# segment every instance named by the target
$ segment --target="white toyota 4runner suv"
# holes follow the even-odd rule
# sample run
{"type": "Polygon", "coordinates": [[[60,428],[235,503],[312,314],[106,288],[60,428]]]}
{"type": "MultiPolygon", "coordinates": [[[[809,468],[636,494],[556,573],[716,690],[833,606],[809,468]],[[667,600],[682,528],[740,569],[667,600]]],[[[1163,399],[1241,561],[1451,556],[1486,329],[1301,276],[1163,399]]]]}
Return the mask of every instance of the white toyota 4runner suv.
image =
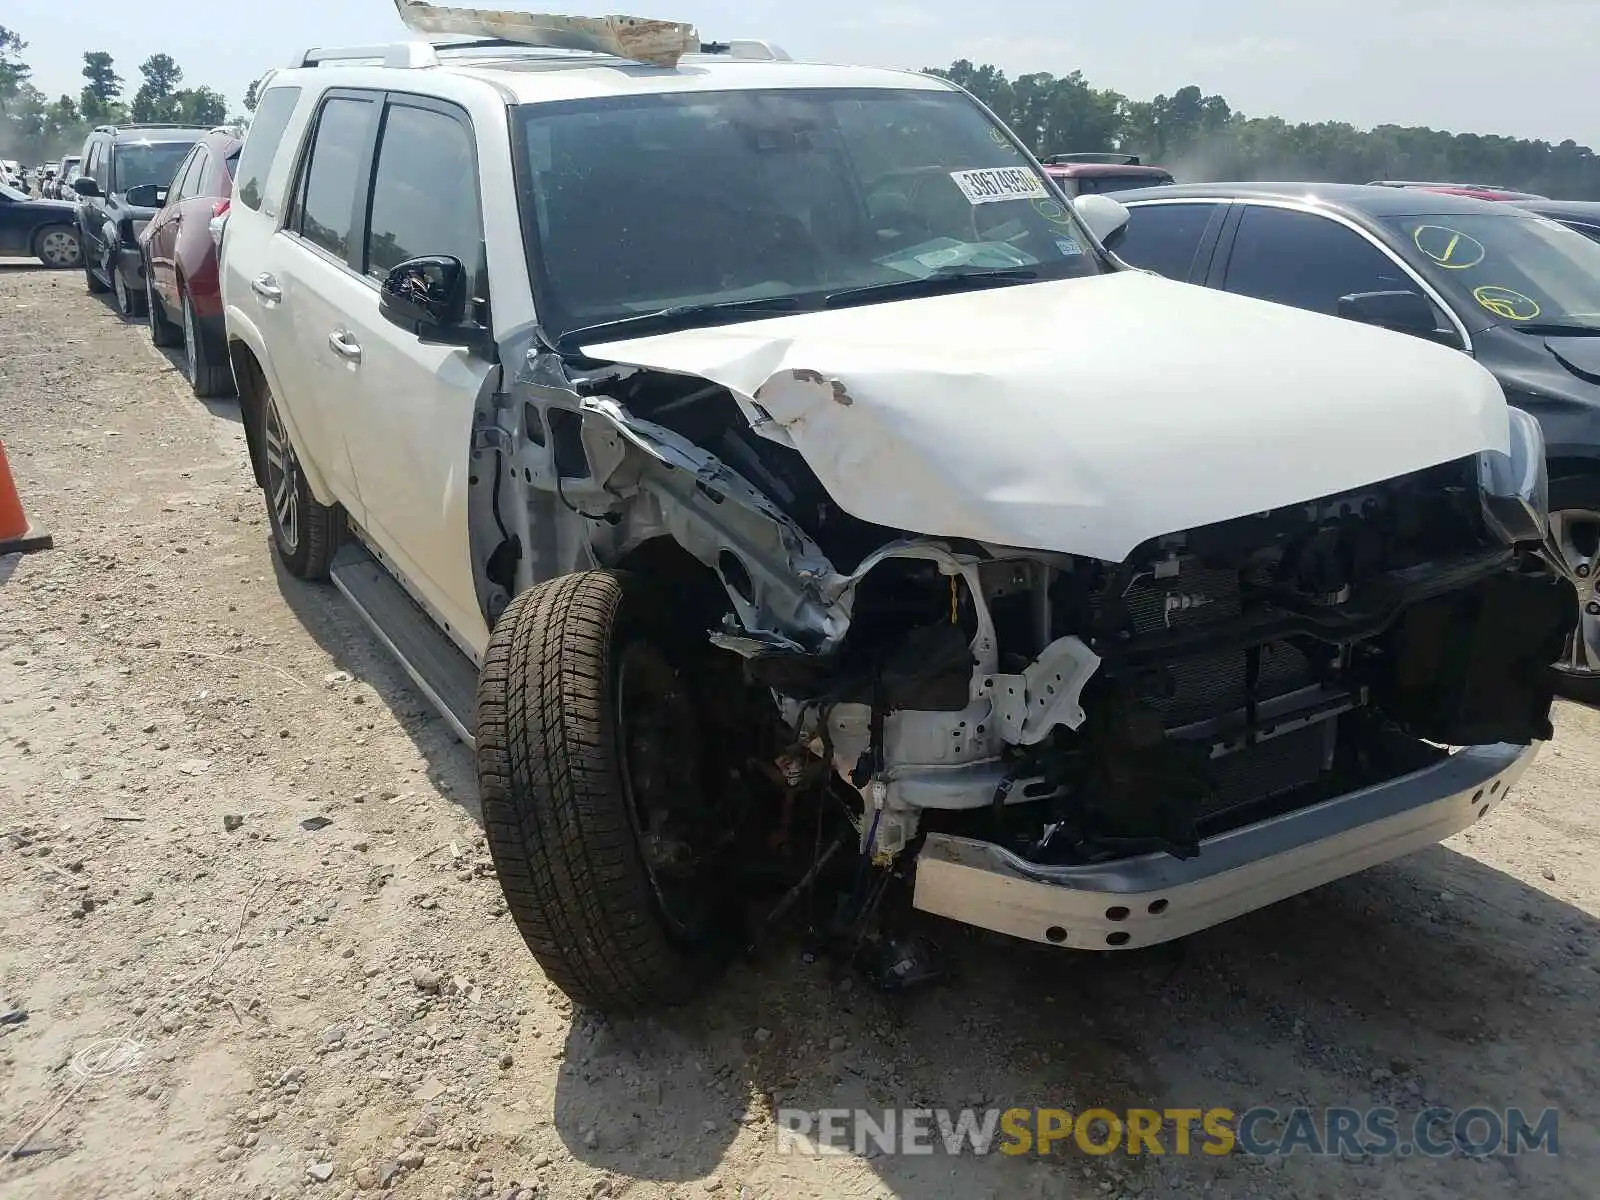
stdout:
{"type": "Polygon", "coordinates": [[[890,984],[926,974],[928,914],[1076,950],[1141,947],[1191,933],[1450,836],[1495,808],[1550,734],[1548,672],[1572,625],[1573,595],[1542,563],[1545,475],[1540,430],[1469,357],[1379,329],[1177,283],[1127,268],[1105,249],[1126,213],[1101,196],[1071,208],[1016,138],[961,89],[931,75],[794,63],[763,43],[702,44],[688,25],[441,10],[399,0],[413,30],[458,38],[319,52],[268,79],[243,154],[222,258],[227,328],[253,462],[282,564],[302,580],[331,576],[476,753],[487,838],[511,913],[548,976],[579,1002],[621,1012],[681,1002],[789,912],[890,984]]]}

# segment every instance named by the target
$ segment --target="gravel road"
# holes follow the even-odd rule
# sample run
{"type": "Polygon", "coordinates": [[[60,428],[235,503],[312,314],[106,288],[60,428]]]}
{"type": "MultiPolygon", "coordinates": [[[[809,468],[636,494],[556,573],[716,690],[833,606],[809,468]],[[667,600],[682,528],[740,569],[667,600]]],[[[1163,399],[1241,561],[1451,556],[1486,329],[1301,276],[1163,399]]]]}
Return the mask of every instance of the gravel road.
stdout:
{"type": "Polygon", "coordinates": [[[698,1007],[663,1019],[616,1023],[575,1011],[543,978],[506,916],[476,821],[471,758],[330,589],[300,585],[276,572],[233,401],[196,402],[141,325],[126,325],[72,273],[0,266],[0,432],[31,516],[56,536],[55,551],[0,561],[0,1193],[10,1198],[181,1197],[905,1197],[1594,1197],[1599,1176],[1600,843],[1595,830],[1600,717],[1563,705],[1556,739],[1505,806],[1452,842],[1170,947],[1086,958],[943,928],[961,972],[954,981],[907,997],[886,998],[786,944],[735,971],[698,1007]],[[1313,1105],[1560,1109],[1560,1155],[1416,1158],[1085,1155],[780,1155],[773,1103],[793,1107],[1231,1107],[1313,1105]]]}

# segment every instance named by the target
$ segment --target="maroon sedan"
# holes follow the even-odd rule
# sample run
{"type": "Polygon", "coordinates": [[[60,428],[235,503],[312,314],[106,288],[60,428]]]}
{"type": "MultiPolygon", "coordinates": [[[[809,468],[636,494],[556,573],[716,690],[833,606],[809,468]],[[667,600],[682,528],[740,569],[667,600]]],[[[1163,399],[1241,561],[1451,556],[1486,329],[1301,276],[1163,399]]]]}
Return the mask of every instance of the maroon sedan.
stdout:
{"type": "Polygon", "coordinates": [[[162,207],[139,236],[145,259],[149,327],[154,344],[163,347],[184,346],[186,374],[197,397],[231,395],[234,385],[226,345],[217,263],[221,224],[229,206],[242,140],[233,130],[216,129],[199,140],[175,172],[162,207]]]}

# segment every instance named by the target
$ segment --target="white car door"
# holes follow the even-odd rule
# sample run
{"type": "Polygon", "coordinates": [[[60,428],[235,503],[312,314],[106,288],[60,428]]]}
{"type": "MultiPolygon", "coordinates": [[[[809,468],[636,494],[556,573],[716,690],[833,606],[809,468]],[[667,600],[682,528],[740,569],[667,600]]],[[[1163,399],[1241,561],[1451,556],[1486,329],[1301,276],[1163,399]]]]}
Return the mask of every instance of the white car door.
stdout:
{"type": "Polygon", "coordinates": [[[461,260],[473,290],[470,311],[487,320],[487,277],[473,130],[467,113],[441,101],[391,95],[376,145],[369,213],[360,250],[364,276],[337,290],[337,309],[318,330],[348,365],[349,390],[339,398],[368,534],[419,595],[467,646],[479,651],[488,635],[474,580],[468,532],[467,497],[474,409],[499,375],[490,361],[462,348],[428,344],[379,315],[379,285],[391,268],[414,256],[443,255],[461,260]]]}
{"type": "Polygon", "coordinates": [[[331,335],[344,325],[344,313],[371,300],[371,291],[360,273],[360,221],[365,202],[371,147],[382,105],[382,92],[339,91],[328,92],[314,121],[288,205],[287,214],[261,276],[250,281],[256,302],[290,332],[283,344],[295,353],[274,355],[283,395],[278,401],[291,423],[301,457],[309,456],[335,496],[359,525],[366,521],[349,441],[352,430],[361,427],[355,412],[362,363],[331,335]]]}

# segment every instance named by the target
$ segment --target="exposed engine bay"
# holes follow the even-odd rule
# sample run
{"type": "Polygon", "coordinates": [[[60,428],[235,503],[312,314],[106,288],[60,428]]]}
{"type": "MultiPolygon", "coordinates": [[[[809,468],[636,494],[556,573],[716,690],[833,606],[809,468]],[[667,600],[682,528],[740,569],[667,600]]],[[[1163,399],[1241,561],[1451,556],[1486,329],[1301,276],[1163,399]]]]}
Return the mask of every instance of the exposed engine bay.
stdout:
{"type": "Polygon", "coordinates": [[[494,526],[473,530],[490,620],[516,590],[551,574],[599,565],[641,570],[661,581],[675,614],[704,633],[727,687],[744,689],[722,737],[743,745],[733,772],[781,795],[784,809],[819,786],[845,798],[863,860],[888,867],[930,830],[983,838],[1035,863],[1089,863],[1154,852],[1193,857],[1206,836],[1413,771],[1467,744],[1528,742],[1549,737],[1547,665],[1559,653],[1573,610],[1566,586],[1537,562],[1534,541],[1508,537],[1478,457],[1453,460],[1376,485],[1155,538],[1121,562],[906,534],[843,512],[796,450],[752,427],[728,390],[703,378],[533,353],[510,403],[482,416],[478,448],[496,453],[494,526]]]}

